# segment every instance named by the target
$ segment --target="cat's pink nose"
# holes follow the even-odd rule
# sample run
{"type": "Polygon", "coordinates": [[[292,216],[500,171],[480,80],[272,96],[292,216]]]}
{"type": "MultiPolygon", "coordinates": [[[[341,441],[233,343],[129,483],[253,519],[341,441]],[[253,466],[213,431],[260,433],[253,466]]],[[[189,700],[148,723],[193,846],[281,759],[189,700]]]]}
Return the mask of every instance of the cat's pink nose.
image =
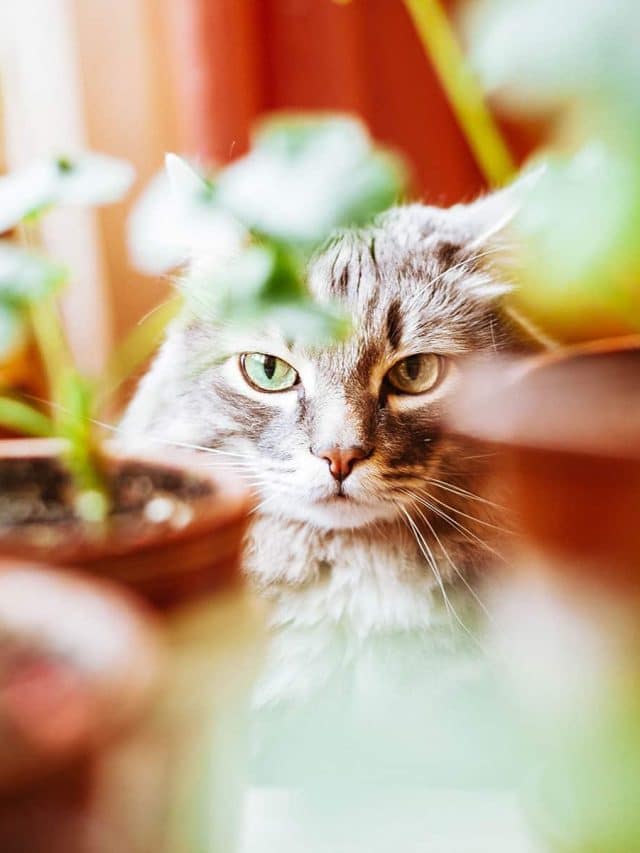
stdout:
{"type": "Polygon", "coordinates": [[[359,447],[341,448],[337,447],[318,451],[316,455],[326,460],[329,464],[330,471],[333,477],[340,482],[347,478],[357,462],[368,457],[371,454],[363,448],[359,447]]]}

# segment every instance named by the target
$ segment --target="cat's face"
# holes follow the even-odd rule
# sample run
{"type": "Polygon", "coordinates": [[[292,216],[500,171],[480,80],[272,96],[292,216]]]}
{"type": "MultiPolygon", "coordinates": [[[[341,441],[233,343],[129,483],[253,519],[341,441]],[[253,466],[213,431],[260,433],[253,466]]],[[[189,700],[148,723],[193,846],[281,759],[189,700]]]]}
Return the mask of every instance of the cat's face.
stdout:
{"type": "Polygon", "coordinates": [[[485,219],[498,213],[480,210],[478,205],[445,211],[416,206],[392,210],[371,228],[338,236],[309,266],[309,286],[320,300],[340,300],[353,317],[354,332],[345,342],[319,350],[288,344],[275,332],[237,334],[196,323],[182,332],[180,382],[173,415],[187,428],[183,436],[229,454],[226,460],[255,485],[263,511],[330,528],[358,527],[394,517],[431,483],[444,482],[468,488],[469,450],[442,431],[442,410],[455,386],[461,357],[510,346],[511,334],[496,311],[496,299],[509,288],[488,273],[485,261],[492,251],[485,219]],[[211,351],[233,352],[225,362],[205,370],[190,369],[211,351]]]}

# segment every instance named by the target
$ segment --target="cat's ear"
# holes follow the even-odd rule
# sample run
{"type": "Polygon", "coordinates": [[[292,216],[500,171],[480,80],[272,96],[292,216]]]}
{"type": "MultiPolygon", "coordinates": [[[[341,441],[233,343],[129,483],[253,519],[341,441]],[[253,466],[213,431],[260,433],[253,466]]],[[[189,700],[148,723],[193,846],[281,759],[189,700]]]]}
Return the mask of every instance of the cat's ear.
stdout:
{"type": "Polygon", "coordinates": [[[193,169],[186,161],[175,154],[171,153],[167,153],[165,157],[165,167],[172,193],[175,200],[183,200],[187,198],[195,198],[207,191],[208,187],[206,180],[193,169]]]}
{"type": "Polygon", "coordinates": [[[470,249],[475,249],[496,240],[514,219],[524,204],[529,193],[537,183],[545,170],[545,166],[538,166],[521,174],[516,180],[504,188],[488,194],[469,204],[458,204],[445,211],[445,229],[450,234],[452,241],[466,245],[470,249]]]}

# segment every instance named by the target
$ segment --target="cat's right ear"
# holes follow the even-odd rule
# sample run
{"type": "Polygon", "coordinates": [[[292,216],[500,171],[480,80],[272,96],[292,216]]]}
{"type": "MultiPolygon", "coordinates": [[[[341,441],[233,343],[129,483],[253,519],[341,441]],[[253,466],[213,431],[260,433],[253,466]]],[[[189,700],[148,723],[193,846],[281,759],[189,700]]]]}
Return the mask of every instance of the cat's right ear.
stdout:
{"type": "Polygon", "coordinates": [[[514,219],[526,202],[527,196],[537,184],[546,169],[544,164],[523,172],[510,184],[502,189],[490,193],[469,204],[458,204],[445,211],[445,228],[449,232],[453,242],[458,242],[473,250],[495,241],[514,219]]]}
{"type": "Polygon", "coordinates": [[[194,198],[201,194],[206,193],[208,186],[206,180],[193,169],[184,159],[173,153],[167,153],[165,157],[165,167],[172,193],[176,201],[184,200],[186,198],[194,198]]]}

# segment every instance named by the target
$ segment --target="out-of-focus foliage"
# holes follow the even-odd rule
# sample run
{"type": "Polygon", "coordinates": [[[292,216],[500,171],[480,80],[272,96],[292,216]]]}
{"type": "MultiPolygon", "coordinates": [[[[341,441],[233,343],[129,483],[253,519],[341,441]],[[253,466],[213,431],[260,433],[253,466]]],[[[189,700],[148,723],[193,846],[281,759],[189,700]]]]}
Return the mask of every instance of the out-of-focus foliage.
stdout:
{"type": "Polygon", "coordinates": [[[403,187],[404,169],[397,157],[374,146],[362,124],[345,116],[315,117],[288,115],[267,120],[258,127],[251,152],[207,179],[173,154],[167,157],[167,178],[157,177],[140,200],[130,220],[129,243],[134,261],[146,272],[162,272],[191,260],[191,272],[182,279],[182,288],[191,309],[210,320],[244,325],[273,324],[287,337],[317,344],[344,336],[349,325],[334,306],[317,304],[310,298],[304,279],[305,263],[312,251],[336,228],[364,223],[396,200],[403,187]]]}
{"type": "Polygon", "coordinates": [[[1,240],[0,245],[0,359],[9,356],[25,338],[28,306],[33,302],[52,294],[58,286],[62,284],[65,274],[63,269],[46,259],[12,244],[7,240],[1,240]]]}
{"type": "Polygon", "coordinates": [[[638,806],[638,780],[640,772],[640,695],[637,679],[637,614],[629,601],[620,601],[600,590],[580,590],[577,595],[567,594],[570,588],[545,584],[532,572],[530,576],[522,575],[496,592],[492,635],[519,717],[529,731],[528,756],[524,758],[526,799],[531,824],[546,841],[544,849],[572,852],[624,853],[640,849],[640,810],[638,806]]]}
{"type": "Polygon", "coordinates": [[[597,110],[622,113],[617,119],[626,126],[640,118],[640,54],[637,49],[637,37],[640,30],[640,5],[634,0],[570,0],[475,0],[467,6],[468,31],[471,38],[471,61],[480,72],[482,81],[489,90],[501,92],[510,106],[529,114],[534,109],[573,105],[592,115],[597,110]]]}
{"type": "Polygon", "coordinates": [[[62,156],[38,162],[26,168],[0,178],[0,233],[7,231],[26,219],[36,218],[46,209],[56,204],[87,205],[101,205],[118,201],[130,187],[135,175],[133,167],[127,162],[101,154],[84,153],[74,157],[62,156]]]}
{"type": "Polygon", "coordinates": [[[640,5],[634,0],[567,0],[561,4],[550,0],[482,0],[469,5],[467,20],[473,60],[488,88],[521,113],[545,113],[556,118],[556,154],[550,155],[548,171],[531,194],[531,202],[514,224],[523,252],[517,259],[520,287],[515,298],[521,307],[560,339],[579,339],[637,330],[640,325],[640,70],[637,36],[640,32],[640,5]]]}
{"type": "Polygon", "coordinates": [[[361,224],[394,202],[404,181],[404,170],[398,158],[385,151],[373,147],[366,130],[359,122],[346,117],[322,118],[286,115],[262,122],[254,135],[252,149],[248,154],[222,171],[216,181],[215,192],[220,203],[249,228],[280,242],[287,242],[307,247],[317,245],[336,227],[361,224]]]}
{"type": "Polygon", "coordinates": [[[0,178],[0,233],[18,227],[21,245],[7,238],[0,241],[0,359],[8,359],[30,333],[36,341],[48,380],[51,411],[48,415],[11,396],[0,397],[0,425],[27,435],[55,435],[68,439],[68,466],[75,480],[78,492],[78,511],[85,520],[97,521],[104,516],[108,503],[104,490],[98,449],[91,418],[94,397],[93,389],[73,364],[60,321],[55,295],[66,279],[66,270],[33,250],[38,244],[37,222],[54,205],[100,205],[118,201],[128,189],[134,177],[134,171],[129,163],[100,154],[87,153],[74,157],[60,157],[40,162],[20,171],[0,178]]]}

